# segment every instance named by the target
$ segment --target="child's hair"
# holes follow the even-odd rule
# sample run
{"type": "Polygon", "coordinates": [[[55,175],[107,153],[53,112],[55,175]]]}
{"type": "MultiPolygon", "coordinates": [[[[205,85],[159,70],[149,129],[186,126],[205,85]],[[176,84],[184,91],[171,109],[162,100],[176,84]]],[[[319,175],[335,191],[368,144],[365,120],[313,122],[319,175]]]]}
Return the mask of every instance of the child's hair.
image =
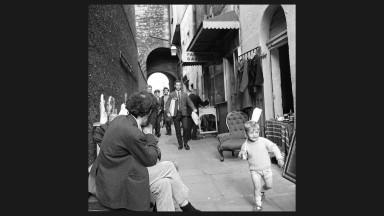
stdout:
{"type": "Polygon", "coordinates": [[[259,128],[260,129],[258,124],[257,123],[257,122],[250,120],[248,121],[244,124],[245,132],[247,132],[252,128],[256,128],[259,132],[259,128]]]}

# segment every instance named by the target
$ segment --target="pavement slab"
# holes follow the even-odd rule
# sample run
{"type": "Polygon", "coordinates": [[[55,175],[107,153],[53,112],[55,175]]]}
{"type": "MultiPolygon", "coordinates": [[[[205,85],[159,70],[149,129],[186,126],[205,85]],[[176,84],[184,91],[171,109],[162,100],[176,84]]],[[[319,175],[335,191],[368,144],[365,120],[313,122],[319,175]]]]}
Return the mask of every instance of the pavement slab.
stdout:
{"type": "MultiPolygon", "coordinates": [[[[254,190],[247,161],[240,160],[237,155],[233,156],[231,152],[224,152],[224,163],[219,160],[220,156],[217,149],[219,143],[216,137],[208,133],[205,139],[195,140],[189,141],[190,150],[177,150],[178,146],[176,137],[174,133],[174,127],[172,124],[172,131],[173,135],[169,136],[165,135],[165,128],[161,128],[162,135],[159,139],[159,146],[162,152],[162,160],[171,160],[176,161],[179,165],[179,173],[184,183],[189,189],[188,200],[197,208],[203,211],[252,211],[255,203],[254,190]]],[[[273,180],[273,189],[266,191],[266,198],[263,202],[263,211],[296,211],[296,184],[293,183],[282,177],[282,169],[276,164],[272,164],[273,180]]],[[[177,206],[175,211],[182,211],[177,206]]]]}

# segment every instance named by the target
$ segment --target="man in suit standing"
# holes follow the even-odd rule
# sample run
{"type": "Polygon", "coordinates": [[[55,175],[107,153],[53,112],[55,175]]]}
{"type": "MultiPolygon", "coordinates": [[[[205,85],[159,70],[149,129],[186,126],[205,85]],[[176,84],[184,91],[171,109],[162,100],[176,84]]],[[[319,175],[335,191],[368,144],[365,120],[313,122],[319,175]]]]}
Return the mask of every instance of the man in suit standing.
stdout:
{"type": "Polygon", "coordinates": [[[169,89],[166,87],[164,87],[163,91],[163,95],[160,100],[161,104],[161,112],[159,114],[160,116],[163,115],[163,125],[167,126],[166,127],[166,135],[172,135],[171,130],[171,124],[172,118],[167,115],[165,111],[165,105],[169,97],[169,89]]]}
{"type": "MultiPolygon", "coordinates": [[[[196,91],[195,89],[191,89],[190,91],[189,89],[189,97],[193,103],[194,105],[197,110],[197,115],[199,115],[199,109],[198,111],[199,105],[203,106],[207,106],[209,104],[209,100],[207,99],[204,101],[202,101],[200,97],[197,94],[196,96],[196,91]]],[[[191,117],[189,117],[189,130],[193,129],[192,130],[191,140],[196,140],[198,139],[196,135],[197,133],[197,131],[198,125],[195,124],[191,117]]],[[[188,111],[191,112],[191,110],[188,111]]]]}
{"type": "Polygon", "coordinates": [[[109,208],[116,209],[126,209],[136,211],[144,211],[149,209],[150,205],[150,193],[157,194],[156,204],[158,211],[175,211],[174,200],[178,204],[183,211],[197,211],[186,198],[189,190],[182,181],[178,173],[174,164],[170,161],[160,161],[161,157],[161,152],[157,145],[155,137],[152,133],[152,125],[149,124],[149,117],[152,112],[156,111],[156,100],[152,94],[144,91],[133,94],[129,99],[126,106],[130,115],[120,115],[116,117],[109,123],[108,128],[103,136],[99,154],[96,159],[91,169],[89,179],[89,185],[93,177],[95,188],[94,193],[101,204],[109,208]]]}
{"type": "Polygon", "coordinates": [[[173,120],[177,138],[179,146],[178,148],[180,151],[183,147],[183,143],[186,150],[188,150],[191,148],[188,146],[188,142],[190,135],[190,129],[188,129],[188,120],[187,105],[193,112],[197,112],[197,110],[188,96],[186,92],[181,92],[181,88],[182,84],[180,80],[176,80],[175,82],[175,86],[176,90],[174,92],[170,93],[168,100],[166,104],[166,112],[169,117],[171,117],[171,114],[169,110],[170,104],[173,99],[175,102],[175,104],[173,120]],[[181,135],[180,123],[182,123],[183,131],[183,138],[181,135]]]}

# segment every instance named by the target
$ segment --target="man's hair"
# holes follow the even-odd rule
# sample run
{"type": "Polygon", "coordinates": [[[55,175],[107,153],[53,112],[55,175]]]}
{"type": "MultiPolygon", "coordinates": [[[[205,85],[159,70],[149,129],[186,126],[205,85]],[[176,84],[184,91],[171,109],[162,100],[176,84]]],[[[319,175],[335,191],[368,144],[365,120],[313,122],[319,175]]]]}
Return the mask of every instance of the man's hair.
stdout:
{"type": "Polygon", "coordinates": [[[156,92],[160,93],[160,91],[161,90],[157,89],[153,92],[156,93],[156,92]]]}
{"type": "Polygon", "coordinates": [[[166,88],[169,92],[169,88],[168,87],[164,87],[163,89],[163,93],[165,89],[166,91],[166,88]]]}
{"type": "Polygon", "coordinates": [[[142,117],[149,114],[150,112],[156,108],[156,103],[157,99],[156,98],[153,94],[146,91],[141,91],[135,93],[131,95],[127,101],[126,106],[126,108],[129,112],[131,114],[136,118],[139,116],[142,117]]]}
{"type": "Polygon", "coordinates": [[[245,122],[244,126],[245,130],[245,132],[250,132],[248,131],[252,128],[256,128],[259,132],[260,129],[258,124],[257,123],[257,122],[250,120],[246,122],[245,122]]]}
{"type": "Polygon", "coordinates": [[[152,86],[151,85],[147,85],[146,88],[152,88],[152,86]]]}
{"type": "Polygon", "coordinates": [[[176,80],[175,82],[175,86],[177,82],[178,83],[182,84],[181,80],[176,80]]]}

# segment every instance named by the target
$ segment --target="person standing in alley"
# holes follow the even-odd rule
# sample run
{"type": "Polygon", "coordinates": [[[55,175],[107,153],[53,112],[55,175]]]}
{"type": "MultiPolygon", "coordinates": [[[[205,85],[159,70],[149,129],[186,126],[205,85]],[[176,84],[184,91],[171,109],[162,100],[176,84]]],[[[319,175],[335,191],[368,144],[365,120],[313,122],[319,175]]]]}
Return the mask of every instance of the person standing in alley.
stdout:
{"type": "Polygon", "coordinates": [[[164,116],[163,117],[163,125],[165,125],[166,129],[166,135],[172,135],[171,128],[171,126],[172,118],[167,115],[165,109],[166,106],[165,105],[169,97],[169,89],[166,87],[164,87],[163,91],[163,95],[160,100],[161,104],[161,110],[160,115],[164,116]]]}
{"type": "Polygon", "coordinates": [[[244,125],[247,139],[243,144],[240,151],[238,156],[244,160],[248,160],[249,167],[251,174],[252,181],[254,186],[255,204],[254,211],[262,211],[262,201],[265,197],[265,191],[272,188],[272,179],[271,160],[268,152],[273,152],[278,162],[278,165],[282,168],[284,165],[284,161],[280,151],[276,144],[267,139],[263,137],[259,137],[259,133],[260,129],[256,121],[249,120],[244,125]],[[264,180],[264,186],[262,184],[264,180]]]}
{"type": "MultiPolygon", "coordinates": [[[[196,89],[193,89],[189,90],[189,97],[197,110],[197,115],[199,115],[199,111],[198,109],[200,105],[203,106],[207,106],[209,103],[209,99],[207,99],[204,101],[201,100],[200,95],[199,97],[196,93],[196,89]]],[[[195,124],[191,117],[189,117],[189,128],[192,129],[192,133],[190,138],[193,140],[197,140],[197,131],[198,125],[195,124]]],[[[189,108],[188,111],[188,112],[192,112],[191,111],[189,108]]],[[[190,114],[192,113],[188,113],[190,114]]]]}
{"type": "MultiPolygon", "coordinates": [[[[152,112],[150,116],[149,117],[149,124],[151,124],[153,129],[153,132],[151,133],[155,134],[155,130],[157,117],[157,112],[152,112]]],[[[152,94],[154,97],[154,94],[152,92],[152,87],[151,85],[147,85],[146,89],[148,93],[152,94]]]]}
{"type": "Polygon", "coordinates": [[[179,146],[178,148],[180,151],[183,147],[183,143],[186,150],[189,150],[188,142],[191,130],[188,127],[188,118],[187,105],[193,112],[197,112],[197,110],[194,106],[193,103],[185,92],[181,92],[182,84],[180,80],[175,80],[175,86],[176,90],[170,94],[168,99],[166,103],[166,114],[170,117],[172,116],[173,120],[177,138],[179,146]],[[175,103],[174,112],[174,117],[171,115],[169,108],[170,108],[170,104],[173,99],[175,103]],[[183,136],[181,136],[181,132],[180,123],[182,123],[183,131],[183,136]]]}
{"type": "Polygon", "coordinates": [[[158,138],[159,137],[161,136],[160,129],[161,113],[162,108],[161,106],[160,95],[160,91],[161,90],[157,89],[154,92],[154,94],[156,98],[157,101],[156,106],[156,116],[155,127],[154,125],[155,129],[155,134],[158,138]]]}

